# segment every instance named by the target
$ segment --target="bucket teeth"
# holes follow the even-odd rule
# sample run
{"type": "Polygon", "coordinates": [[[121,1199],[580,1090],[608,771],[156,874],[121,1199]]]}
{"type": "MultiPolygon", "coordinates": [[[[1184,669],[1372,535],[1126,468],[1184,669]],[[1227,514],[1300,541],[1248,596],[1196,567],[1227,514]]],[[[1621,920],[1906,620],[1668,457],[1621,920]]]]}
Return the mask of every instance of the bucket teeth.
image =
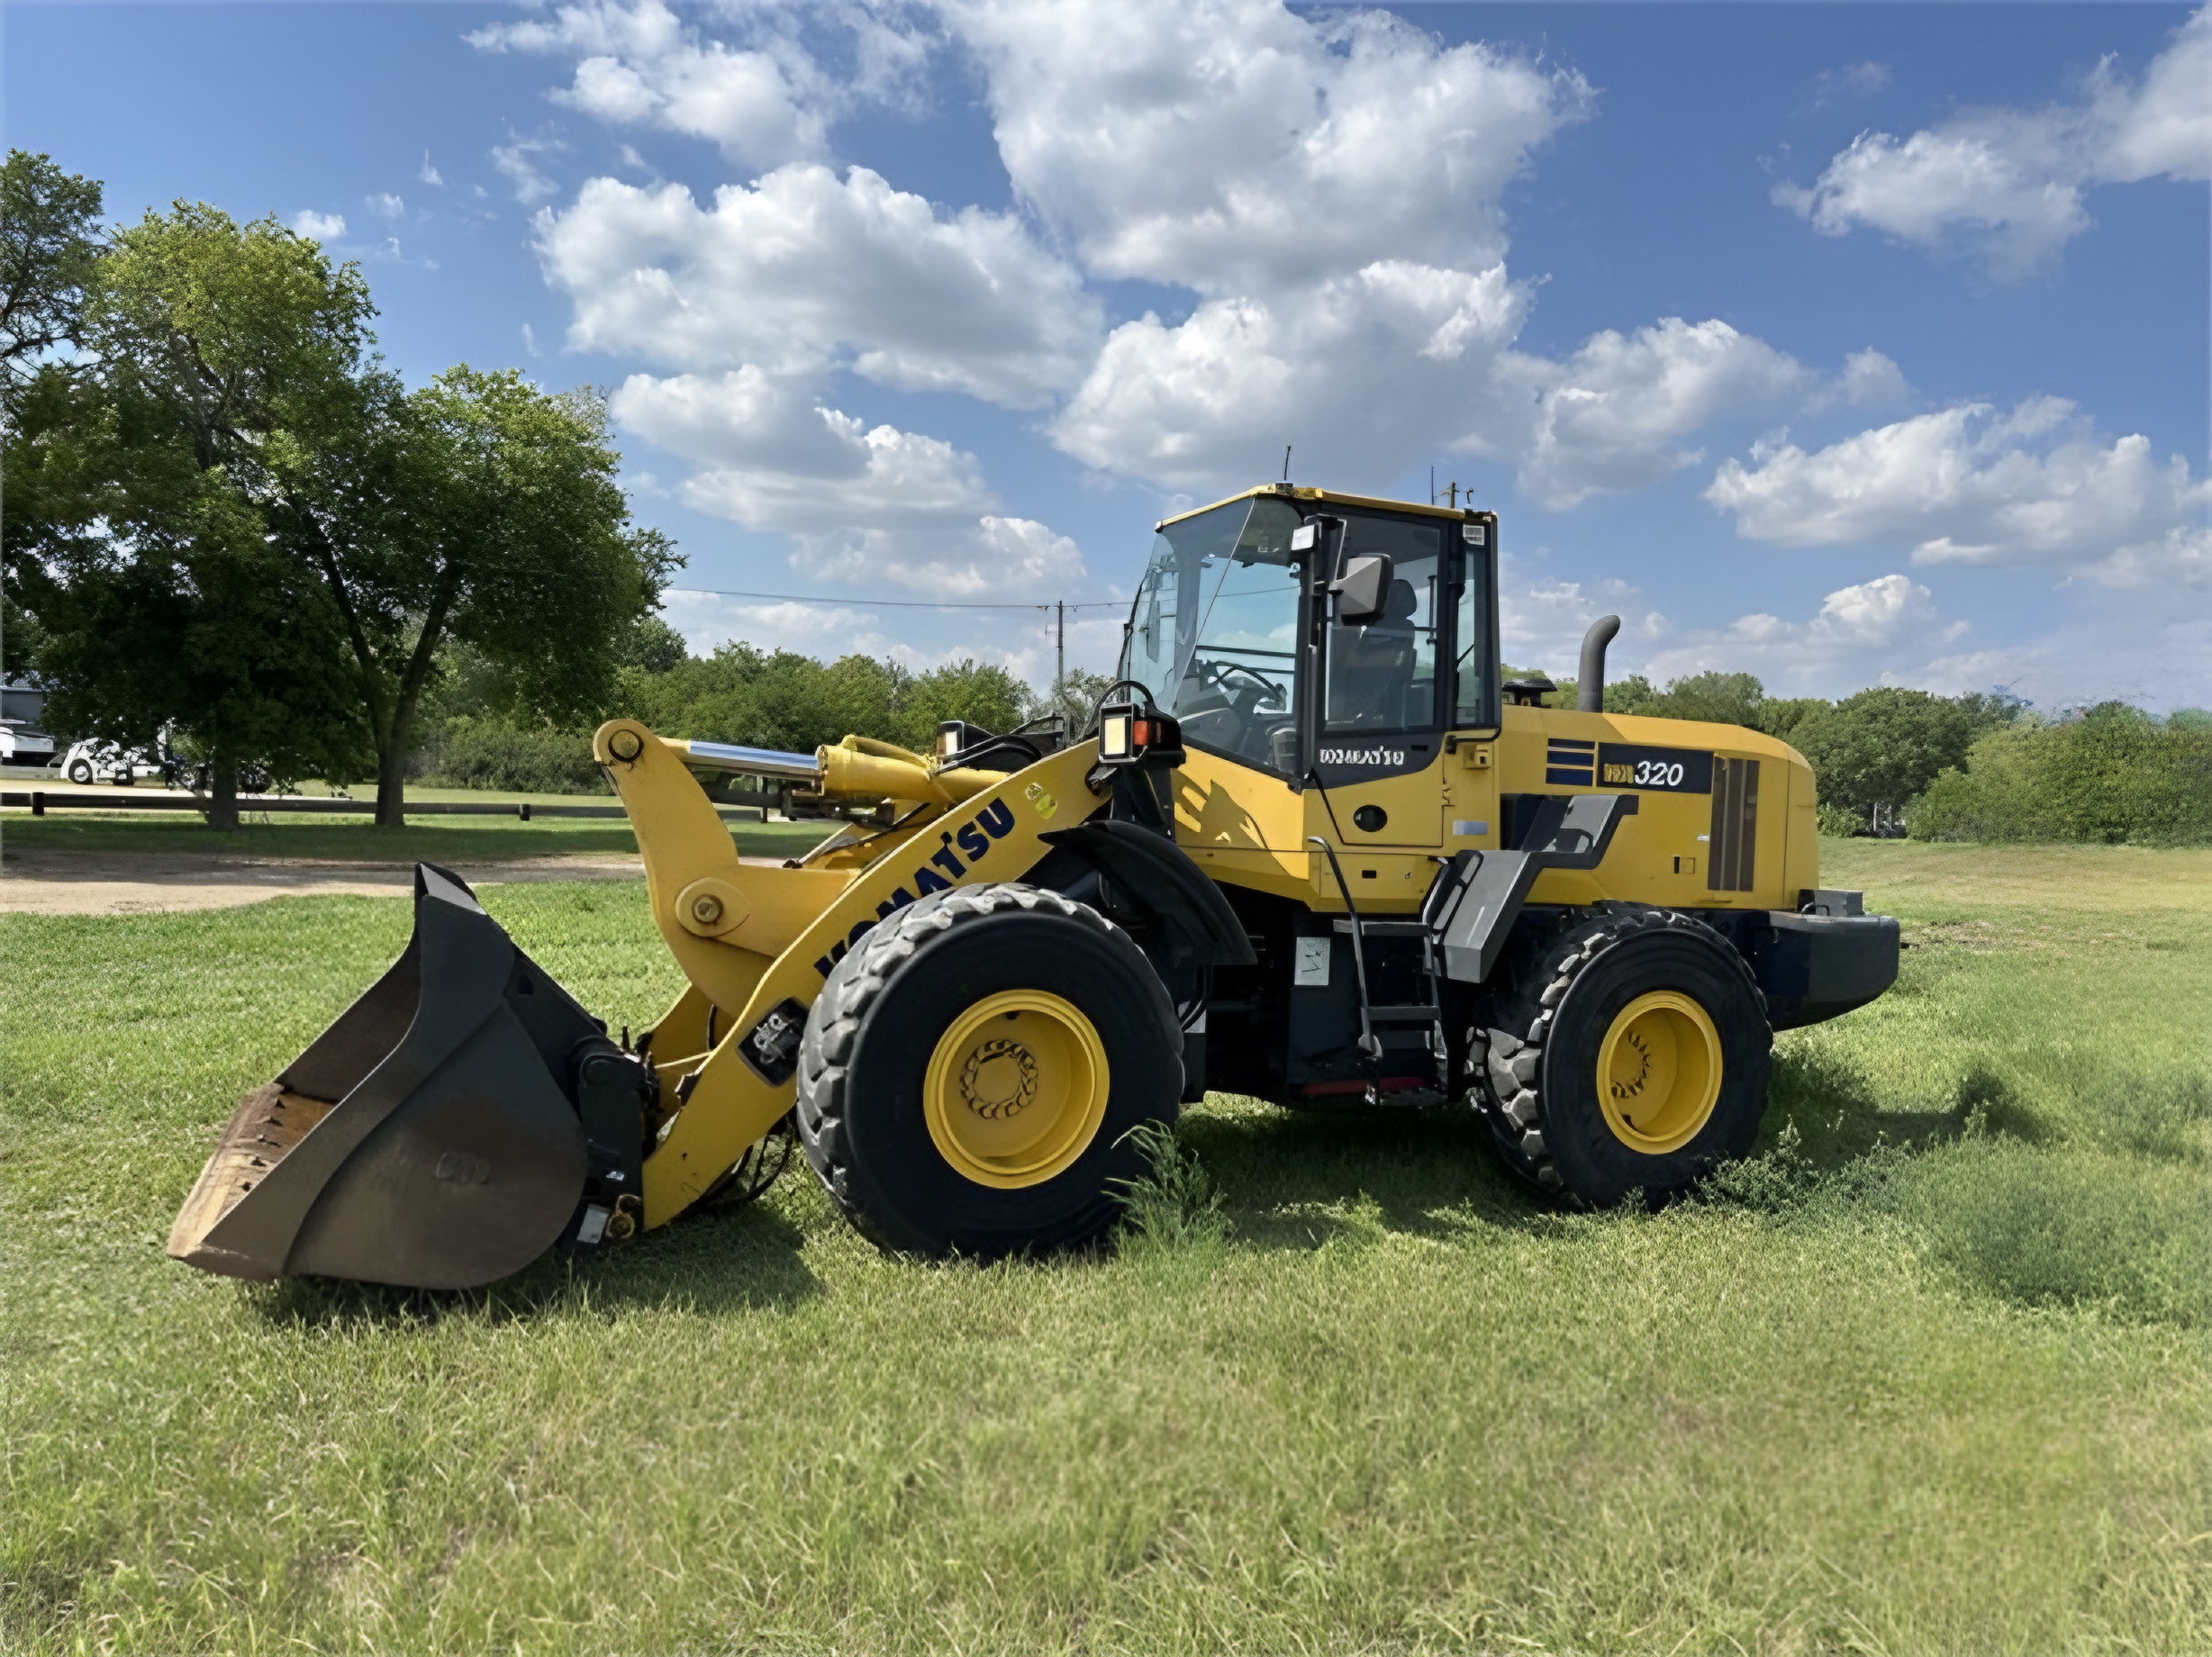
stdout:
{"type": "Polygon", "coordinates": [[[286,1091],[273,1082],[244,1096],[173,1226],[166,1251],[173,1257],[222,1274],[258,1277],[269,1275],[237,1257],[203,1245],[208,1233],[262,1177],[333,1108],[331,1103],[286,1091]]]}

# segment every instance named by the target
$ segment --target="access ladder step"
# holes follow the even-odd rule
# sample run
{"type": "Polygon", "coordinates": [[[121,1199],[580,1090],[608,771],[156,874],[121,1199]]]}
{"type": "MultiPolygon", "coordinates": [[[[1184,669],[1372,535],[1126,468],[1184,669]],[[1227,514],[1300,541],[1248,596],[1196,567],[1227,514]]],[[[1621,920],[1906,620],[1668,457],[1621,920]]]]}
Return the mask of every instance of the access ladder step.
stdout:
{"type": "MultiPolygon", "coordinates": [[[[1427,925],[1419,920],[1362,919],[1357,925],[1360,935],[1366,937],[1417,937],[1426,936],[1428,930],[1427,925]]],[[[1350,935],[1354,929],[1354,921],[1346,918],[1336,918],[1333,922],[1333,929],[1337,934],[1350,935]]]]}
{"type": "Polygon", "coordinates": [[[1441,1019],[1440,1008],[1435,1004],[1373,1005],[1367,1010],[1370,1023],[1435,1023],[1441,1019]]]}

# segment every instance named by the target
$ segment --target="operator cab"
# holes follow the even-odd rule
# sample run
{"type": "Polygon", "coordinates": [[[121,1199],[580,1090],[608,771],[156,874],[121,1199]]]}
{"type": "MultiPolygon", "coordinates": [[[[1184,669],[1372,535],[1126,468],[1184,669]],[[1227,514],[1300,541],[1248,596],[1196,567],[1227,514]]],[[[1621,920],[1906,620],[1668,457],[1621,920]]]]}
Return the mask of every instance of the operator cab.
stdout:
{"type": "Polygon", "coordinates": [[[1185,743],[1277,774],[1299,788],[1317,771],[1324,782],[1425,767],[1445,729],[1497,729],[1495,519],[1489,515],[1274,485],[1162,522],[1127,628],[1120,678],[1143,684],[1159,709],[1179,720],[1185,743]]]}

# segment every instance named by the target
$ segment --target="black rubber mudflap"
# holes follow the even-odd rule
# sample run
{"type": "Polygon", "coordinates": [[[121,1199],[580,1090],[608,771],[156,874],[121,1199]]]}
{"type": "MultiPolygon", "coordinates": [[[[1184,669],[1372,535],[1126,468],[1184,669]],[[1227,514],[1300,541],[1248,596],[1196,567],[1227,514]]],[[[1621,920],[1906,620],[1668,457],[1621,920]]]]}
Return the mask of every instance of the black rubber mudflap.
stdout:
{"type": "MultiPolygon", "coordinates": [[[[176,1222],[168,1252],[204,1270],[249,1279],[319,1275],[430,1289],[471,1288],[512,1273],[551,1246],[577,1215],[588,1177],[600,1187],[611,1159],[587,1140],[576,1100],[578,1066],[620,1054],[601,1026],[510,940],[456,875],[429,865],[416,865],[414,935],[397,963],[273,1082],[246,1096],[176,1222]]],[[[617,1148],[614,1179],[636,1181],[638,1144],[617,1148]]]]}

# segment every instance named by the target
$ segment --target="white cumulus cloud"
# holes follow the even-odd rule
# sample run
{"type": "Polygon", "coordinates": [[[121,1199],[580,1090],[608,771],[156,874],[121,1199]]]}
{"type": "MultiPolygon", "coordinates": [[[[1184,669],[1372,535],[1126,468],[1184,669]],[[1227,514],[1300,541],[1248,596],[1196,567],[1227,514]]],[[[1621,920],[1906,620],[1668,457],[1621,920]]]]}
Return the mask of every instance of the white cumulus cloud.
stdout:
{"type": "Polygon", "coordinates": [[[1086,573],[1077,544],[1039,522],[1000,512],[974,457],[940,439],[861,421],[811,402],[803,394],[749,366],[718,376],[631,377],[613,394],[612,411],[624,426],[691,461],[699,468],[682,488],[685,501],[697,509],[793,539],[792,566],[820,579],[854,585],[886,584],[944,598],[1064,593],[1085,582],[1086,573]]]}
{"type": "Polygon", "coordinates": [[[346,232],[346,222],[342,214],[331,213],[326,214],[312,210],[302,210],[295,214],[291,222],[292,229],[300,236],[317,241],[328,241],[342,238],[346,232]]]}
{"type": "Polygon", "coordinates": [[[495,167],[510,182],[519,201],[527,205],[540,202],[554,195],[557,186],[539,164],[539,158],[555,152],[563,146],[551,140],[516,140],[509,144],[494,147],[490,153],[495,167]]]}
{"type": "Polygon", "coordinates": [[[1953,645],[1968,630],[1963,621],[1944,622],[1932,591],[1905,575],[1891,573],[1830,592],[1812,618],[1800,622],[1762,611],[1741,616],[1727,626],[1672,637],[1648,656],[1645,672],[1659,684],[1701,671],[1752,672],[1775,694],[1836,694],[1879,683],[1924,683],[1919,671],[1934,656],[1953,645]]]}
{"type": "Polygon", "coordinates": [[[728,17],[747,38],[734,44],[687,26],[662,0],[594,1],[557,7],[550,16],[486,27],[467,37],[480,50],[544,52],[576,59],[572,82],[556,100],[612,125],[651,125],[715,142],[732,161],[762,168],[826,156],[830,122],[860,103],[911,101],[914,77],[927,58],[928,39],[890,6],[826,4],[805,9],[766,6],[731,8],[728,17]],[[850,66],[836,75],[826,71],[806,42],[804,24],[839,35],[850,66]]]}
{"type": "Polygon", "coordinates": [[[1502,358],[1463,450],[1518,463],[1518,484],[1529,496],[1553,508],[1572,507],[1599,490],[1626,490],[1647,485],[1701,459],[1701,450],[1680,447],[1684,439],[1719,417],[1775,403],[1808,384],[1809,376],[1793,358],[1718,320],[1692,325],[1677,317],[1625,336],[1610,330],[1592,336],[1562,363],[1514,351],[1502,358]]]}
{"type": "Polygon", "coordinates": [[[2091,223],[2084,198],[2093,187],[2162,177],[2181,180],[2212,179],[2212,6],[2184,23],[2137,85],[2129,83],[2109,58],[2098,68],[2079,100],[2038,110],[1972,109],[1901,140],[1888,132],[1864,131],[1834,158],[1809,189],[1784,183],[1774,193],[1776,202],[1802,214],[1818,232],[1838,237],[1862,225],[1936,251],[1963,242],[1979,248],[1999,277],[2017,278],[2040,267],[2091,223]]]}
{"type": "Polygon", "coordinates": [[[1265,295],[1392,260],[1479,271],[1497,263],[1505,246],[1497,198],[1533,149],[1588,110],[1591,94],[1580,77],[1479,43],[1446,48],[1427,32],[1382,11],[1299,16],[1270,0],[1136,5],[1125,0],[950,0],[945,9],[955,31],[984,60],[1001,155],[1020,193],[1074,241],[1090,271],[1189,285],[1208,295],[1265,295]]]}
{"type": "Polygon", "coordinates": [[[1103,472],[1201,493],[1273,472],[1287,442],[1310,475],[1378,487],[1419,455],[1460,450],[1507,460],[1536,498],[1564,508],[1600,490],[1639,487],[1699,459],[1700,426],[1767,406],[1815,380],[1783,354],[1715,320],[1598,333],[1563,363],[1513,350],[1536,291],[1507,272],[1500,193],[1555,131],[1589,113],[1595,95],[1574,72],[1482,43],[1450,46],[1384,12],[1300,14],[1271,0],[1117,0],[1116,4],[944,0],[929,28],[891,5],[798,14],[769,5],[708,14],[723,38],[681,22],[656,0],[575,5],[476,36],[485,46],[563,52],[597,68],[594,108],[612,120],[677,124],[674,88],[752,53],[793,90],[788,142],[739,142],[701,116],[686,126],[754,155],[823,155],[840,96],[822,88],[809,28],[890,43],[856,58],[854,96],[893,96],[943,34],[981,65],[1001,154],[1026,213],[941,208],[867,168],[795,159],[701,202],[682,187],[591,180],[568,208],[540,213],[537,242],[548,278],[573,300],[569,344],[697,375],[756,369],[813,408],[840,368],[901,390],[945,390],[1048,413],[1043,430],[1062,449],[1103,472]],[[1196,302],[1180,316],[1143,315],[1109,330],[1095,284],[1130,276],[1184,288],[1196,302]]]}
{"type": "Polygon", "coordinates": [[[370,210],[382,217],[395,219],[402,217],[406,210],[403,199],[396,194],[388,191],[370,194],[366,199],[366,204],[370,210]]]}
{"type": "Polygon", "coordinates": [[[2006,414],[1982,403],[1964,404],[1868,430],[1810,453],[1791,444],[1754,450],[1749,466],[1733,457],[1722,465],[1704,498],[1735,517],[1737,532],[1747,539],[1793,547],[1883,544],[1909,546],[1916,564],[2011,565],[2036,561],[2107,569],[2113,579],[2189,555],[2189,531],[2212,507],[2212,485],[2191,479],[2187,461],[2175,456],[2161,463],[2141,434],[2105,440],[2063,399],[2031,398],[2006,414]]]}
{"type": "Polygon", "coordinates": [[[812,374],[835,364],[902,390],[953,390],[1015,407],[1035,406],[1079,379],[1101,333],[1100,309],[1073,269],[1038,246],[1018,218],[972,208],[941,216],[924,197],[894,190],[877,173],[854,167],[841,179],[828,168],[802,163],[770,173],[752,186],[725,186],[703,209],[680,184],[643,189],[605,177],[587,182],[572,208],[540,214],[536,240],[548,278],[575,303],[570,345],[691,367],[757,366],[779,375],[812,374]]]}
{"type": "Polygon", "coordinates": [[[1404,457],[1435,437],[1439,409],[1464,403],[1487,366],[1518,330],[1528,298],[1499,266],[1476,273],[1387,262],[1274,301],[1247,298],[1210,301],[1174,328],[1150,315],[1117,329],[1051,430],[1061,447],[1089,464],[1174,486],[1207,487],[1266,472],[1266,458],[1290,441],[1319,449],[1333,478],[1376,479],[1403,469],[1404,457]]]}

